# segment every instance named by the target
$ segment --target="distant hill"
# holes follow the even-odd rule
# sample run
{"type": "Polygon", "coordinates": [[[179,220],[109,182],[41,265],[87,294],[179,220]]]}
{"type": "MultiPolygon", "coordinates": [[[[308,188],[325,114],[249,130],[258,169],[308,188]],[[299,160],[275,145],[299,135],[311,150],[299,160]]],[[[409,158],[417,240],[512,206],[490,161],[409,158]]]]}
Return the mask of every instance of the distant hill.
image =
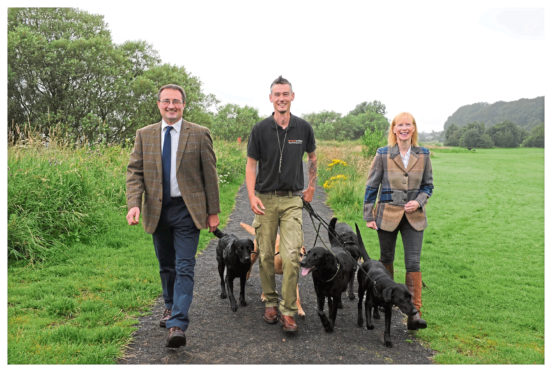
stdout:
{"type": "Polygon", "coordinates": [[[475,122],[484,123],[487,128],[499,123],[506,121],[512,122],[529,131],[532,128],[544,122],[544,96],[531,99],[521,99],[516,101],[508,102],[500,101],[492,104],[486,103],[477,103],[460,107],[455,113],[448,118],[444,125],[445,131],[451,124],[455,124],[460,127],[475,122]]]}

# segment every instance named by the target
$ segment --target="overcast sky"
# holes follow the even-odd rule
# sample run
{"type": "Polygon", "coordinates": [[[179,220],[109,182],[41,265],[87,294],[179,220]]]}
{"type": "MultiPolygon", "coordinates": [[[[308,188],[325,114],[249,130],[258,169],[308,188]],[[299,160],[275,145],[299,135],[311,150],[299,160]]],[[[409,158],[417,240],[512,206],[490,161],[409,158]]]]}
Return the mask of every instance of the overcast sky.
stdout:
{"type": "Polygon", "coordinates": [[[444,121],[461,106],[478,102],[508,101],[545,95],[545,0],[459,1],[304,1],[299,0],[263,1],[184,0],[143,2],[135,1],[75,0],[39,3],[51,6],[71,6],[104,16],[116,44],[131,40],[145,40],[159,52],[162,62],[185,67],[187,71],[202,80],[204,92],[213,94],[222,102],[253,106],[263,117],[273,112],[268,97],[270,83],[280,74],[292,82],[296,96],[292,106],[292,113],[299,115],[326,110],[345,114],[361,102],[377,100],[386,105],[388,119],[402,111],[410,111],[416,117],[420,131],[442,130],[444,121]]]}

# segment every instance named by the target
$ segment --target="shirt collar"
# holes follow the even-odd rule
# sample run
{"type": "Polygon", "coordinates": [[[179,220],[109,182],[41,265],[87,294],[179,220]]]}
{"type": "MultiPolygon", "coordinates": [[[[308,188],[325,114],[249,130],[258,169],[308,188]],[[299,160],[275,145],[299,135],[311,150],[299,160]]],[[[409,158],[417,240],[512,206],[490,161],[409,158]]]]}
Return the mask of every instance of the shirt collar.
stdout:
{"type": "MultiPolygon", "coordinates": [[[[172,125],[171,126],[175,131],[177,134],[179,133],[182,125],[182,119],[179,120],[179,121],[172,125]]],[[[167,126],[169,126],[163,119],[162,122],[162,134],[163,132],[167,126]]]]}
{"type": "MultiPolygon", "coordinates": [[[[289,123],[287,127],[288,128],[294,127],[295,125],[294,115],[290,113],[290,119],[289,123]]],[[[271,117],[276,125],[275,129],[276,128],[279,127],[281,128],[276,122],[274,118],[274,111],[271,115],[271,117]]]]}

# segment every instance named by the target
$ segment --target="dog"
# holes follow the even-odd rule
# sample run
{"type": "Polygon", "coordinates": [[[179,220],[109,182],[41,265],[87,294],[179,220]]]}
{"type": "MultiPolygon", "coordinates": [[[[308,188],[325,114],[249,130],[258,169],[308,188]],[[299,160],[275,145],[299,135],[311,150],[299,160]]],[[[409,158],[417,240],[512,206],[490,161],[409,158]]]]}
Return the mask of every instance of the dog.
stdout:
{"type": "Polygon", "coordinates": [[[397,306],[405,315],[415,315],[418,311],[412,302],[412,296],[405,284],[397,284],[380,261],[371,260],[366,252],[358,226],[355,224],[358,241],[361,251],[365,252],[365,259],[358,272],[357,277],[359,286],[358,291],[358,313],[357,322],[358,326],[363,327],[362,301],[366,293],[365,307],[366,327],[369,331],[375,328],[372,322],[372,310],[375,319],[379,319],[378,306],[384,308],[385,316],[384,345],[388,348],[393,346],[391,339],[390,330],[393,305],[397,306]]]}
{"type": "Polygon", "coordinates": [[[246,306],[245,293],[245,287],[248,271],[251,265],[251,254],[254,249],[254,242],[250,239],[238,239],[234,234],[225,234],[217,228],[213,233],[219,239],[216,251],[216,256],[220,278],[221,292],[220,297],[223,299],[227,297],[229,298],[231,308],[233,312],[237,312],[238,306],[233,291],[233,282],[235,278],[240,277],[240,291],[239,300],[241,306],[246,306]]]}
{"type": "Polygon", "coordinates": [[[341,294],[346,290],[352,277],[354,278],[354,268],[356,263],[350,254],[340,247],[332,247],[332,251],[322,247],[314,247],[308,251],[301,263],[302,271],[302,275],[305,276],[312,272],[312,276],[317,299],[318,314],[326,332],[333,332],[339,303],[341,298],[341,294]],[[329,319],[324,312],[324,306],[326,297],[328,301],[329,319]]]}
{"type": "MultiPolygon", "coordinates": [[[[331,246],[340,246],[352,256],[354,260],[358,262],[362,256],[362,253],[358,244],[358,239],[350,226],[345,223],[337,223],[337,218],[333,217],[329,223],[328,232],[328,236],[331,246]]],[[[355,300],[354,288],[353,290],[355,276],[353,275],[348,287],[348,296],[350,300],[355,300]]],[[[354,270],[356,271],[356,264],[354,270]]]]}
{"type": "MultiPolygon", "coordinates": [[[[281,275],[283,274],[282,261],[281,257],[279,253],[279,247],[280,237],[278,233],[275,242],[275,247],[274,268],[275,274],[281,275]]],[[[255,238],[254,243],[254,250],[251,256],[251,266],[247,274],[247,279],[249,279],[252,269],[258,257],[258,248],[257,243],[255,238]]],[[[299,286],[297,284],[297,299],[298,315],[305,319],[306,315],[301,305],[299,290],[299,286]]],[[[255,230],[253,227],[242,222],[240,222],[240,226],[246,231],[255,237],[255,230]]],[[[303,257],[305,253],[305,248],[301,246],[300,256],[303,257]]],[[[267,300],[263,292],[261,295],[261,301],[264,302],[267,300]]]]}

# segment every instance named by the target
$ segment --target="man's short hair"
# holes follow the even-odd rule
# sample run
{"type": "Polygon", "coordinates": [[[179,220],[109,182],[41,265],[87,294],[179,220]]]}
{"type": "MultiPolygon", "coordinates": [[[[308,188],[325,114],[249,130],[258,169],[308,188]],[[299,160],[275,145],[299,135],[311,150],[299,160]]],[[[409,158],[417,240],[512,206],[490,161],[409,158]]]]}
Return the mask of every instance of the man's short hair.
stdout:
{"type": "Polygon", "coordinates": [[[279,77],[274,80],[270,86],[270,90],[272,94],[272,87],[275,85],[280,84],[284,85],[285,84],[289,85],[290,87],[291,92],[293,92],[292,84],[286,79],[284,78],[280,75],[279,77]]]}
{"type": "Polygon", "coordinates": [[[183,103],[186,103],[186,95],[184,90],[181,86],[174,84],[168,84],[163,86],[159,89],[158,96],[158,100],[160,100],[160,96],[163,90],[168,89],[178,90],[181,94],[183,103]]]}

